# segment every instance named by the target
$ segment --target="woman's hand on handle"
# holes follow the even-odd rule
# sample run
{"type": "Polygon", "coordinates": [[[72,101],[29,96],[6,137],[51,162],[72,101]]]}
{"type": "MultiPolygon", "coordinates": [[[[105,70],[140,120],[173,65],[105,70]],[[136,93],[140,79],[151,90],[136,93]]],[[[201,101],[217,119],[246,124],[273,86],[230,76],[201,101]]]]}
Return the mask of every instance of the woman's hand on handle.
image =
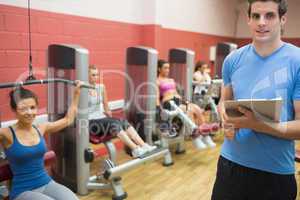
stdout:
{"type": "Polygon", "coordinates": [[[75,86],[74,90],[73,97],[71,104],[69,108],[66,116],[64,117],[67,118],[67,126],[68,126],[73,123],[78,110],[79,98],[80,100],[81,87],[83,84],[83,82],[79,80],[76,80],[75,82],[75,86]]]}
{"type": "Polygon", "coordinates": [[[75,80],[75,86],[74,95],[75,95],[79,94],[80,96],[81,87],[84,83],[84,82],[79,80],[75,80]]]}
{"type": "Polygon", "coordinates": [[[59,120],[53,122],[49,122],[44,124],[39,125],[39,127],[42,133],[55,133],[68,126],[72,124],[73,123],[77,113],[80,96],[81,91],[81,87],[83,84],[83,82],[78,80],[75,81],[75,86],[73,94],[73,98],[69,108],[65,117],[59,120]]]}

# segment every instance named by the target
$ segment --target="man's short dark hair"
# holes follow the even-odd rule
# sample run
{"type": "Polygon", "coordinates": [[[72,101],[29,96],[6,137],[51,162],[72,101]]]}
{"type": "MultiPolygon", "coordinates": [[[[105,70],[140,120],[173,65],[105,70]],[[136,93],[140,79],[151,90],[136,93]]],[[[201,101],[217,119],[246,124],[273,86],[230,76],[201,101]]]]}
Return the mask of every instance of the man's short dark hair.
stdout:
{"type": "Polygon", "coordinates": [[[248,15],[250,18],[251,12],[251,7],[253,3],[258,2],[267,2],[271,1],[277,3],[278,5],[278,13],[280,18],[284,15],[286,14],[288,7],[288,5],[287,0],[248,0],[249,5],[248,10],[248,15]]]}

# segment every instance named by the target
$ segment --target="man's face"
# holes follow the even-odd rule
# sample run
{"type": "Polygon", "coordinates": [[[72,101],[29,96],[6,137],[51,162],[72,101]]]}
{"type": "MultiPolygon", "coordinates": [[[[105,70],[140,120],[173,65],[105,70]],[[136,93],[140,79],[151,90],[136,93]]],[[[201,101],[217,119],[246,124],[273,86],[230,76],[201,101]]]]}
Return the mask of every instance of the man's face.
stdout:
{"type": "Polygon", "coordinates": [[[251,11],[250,15],[248,19],[248,24],[250,28],[252,34],[253,40],[256,43],[272,43],[276,42],[280,39],[281,35],[281,29],[284,24],[285,24],[286,20],[286,16],[279,17],[278,8],[278,4],[274,2],[270,1],[266,2],[258,2],[260,1],[253,3],[251,7],[251,11]]]}

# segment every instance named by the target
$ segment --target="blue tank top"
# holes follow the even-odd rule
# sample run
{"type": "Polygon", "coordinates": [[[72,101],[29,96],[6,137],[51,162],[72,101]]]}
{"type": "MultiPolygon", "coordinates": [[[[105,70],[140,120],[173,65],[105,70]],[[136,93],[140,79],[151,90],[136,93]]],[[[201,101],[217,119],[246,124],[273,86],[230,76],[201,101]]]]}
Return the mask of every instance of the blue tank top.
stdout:
{"type": "Polygon", "coordinates": [[[45,170],[44,165],[44,155],[47,150],[46,144],[44,139],[41,135],[38,129],[34,126],[33,126],[39,135],[40,141],[38,144],[31,146],[27,146],[20,144],[12,127],[9,127],[12,133],[13,137],[13,144],[9,148],[5,149],[5,153],[9,162],[11,170],[13,174],[12,187],[10,194],[10,200],[14,199],[20,194],[26,191],[29,191],[40,187],[48,183],[52,180],[45,170]]]}

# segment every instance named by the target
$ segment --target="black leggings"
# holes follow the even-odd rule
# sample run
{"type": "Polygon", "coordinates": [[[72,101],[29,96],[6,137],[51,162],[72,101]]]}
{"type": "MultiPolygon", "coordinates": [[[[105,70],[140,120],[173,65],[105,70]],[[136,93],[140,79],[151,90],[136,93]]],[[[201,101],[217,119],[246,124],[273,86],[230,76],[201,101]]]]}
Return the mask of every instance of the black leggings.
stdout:
{"type": "Polygon", "coordinates": [[[180,98],[175,97],[167,101],[163,102],[163,108],[169,110],[173,110],[171,105],[170,102],[170,101],[174,101],[177,106],[181,106],[180,105],[182,102],[180,98]]]}
{"type": "MultiPolygon", "coordinates": [[[[176,130],[178,133],[181,128],[182,128],[183,124],[182,120],[178,117],[177,116],[173,118],[171,122],[167,121],[160,120],[159,127],[159,129],[163,132],[168,130],[168,131],[172,130],[176,130]]],[[[182,102],[182,100],[180,98],[176,97],[173,98],[164,102],[163,103],[163,109],[170,110],[174,110],[171,105],[170,102],[170,101],[174,101],[175,104],[179,107],[182,102]]]]}
{"type": "Polygon", "coordinates": [[[94,119],[89,121],[89,133],[93,135],[101,136],[105,136],[109,135],[113,136],[117,135],[120,131],[124,130],[126,131],[130,126],[130,125],[127,120],[122,120],[114,118],[109,117],[105,117],[105,118],[98,119],[94,119]]]}

